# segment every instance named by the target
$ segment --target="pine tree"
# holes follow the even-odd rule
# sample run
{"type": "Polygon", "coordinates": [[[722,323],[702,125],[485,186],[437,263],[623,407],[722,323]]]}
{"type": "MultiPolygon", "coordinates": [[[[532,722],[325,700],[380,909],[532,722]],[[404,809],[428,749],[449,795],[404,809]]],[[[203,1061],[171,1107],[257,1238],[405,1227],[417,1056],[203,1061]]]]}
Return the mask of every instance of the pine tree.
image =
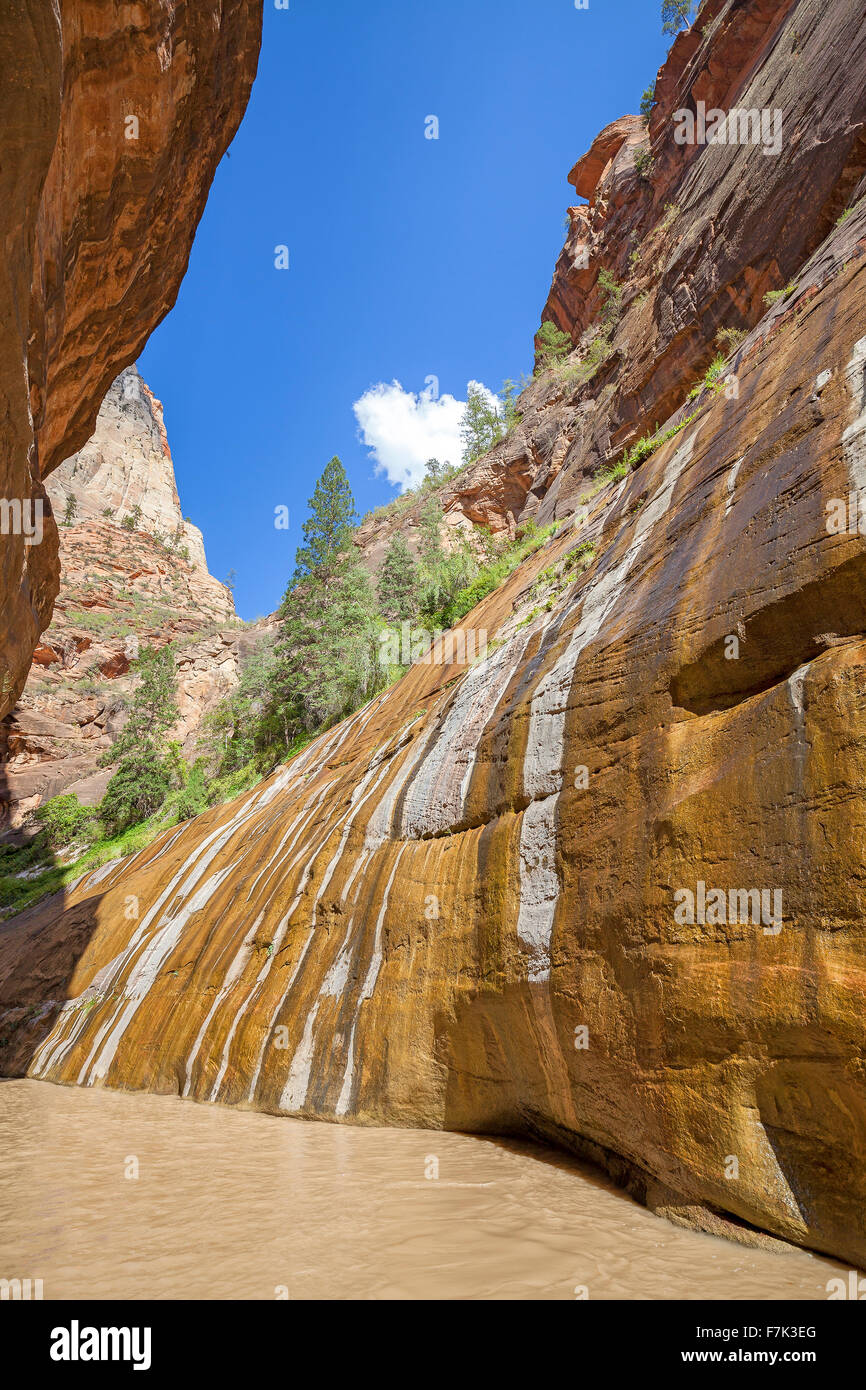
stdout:
{"type": "Polygon", "coordinates": [[[340,458],[335,455],[326,466],[315,487],[313,497],[309,500],[310,516],[302,527],[305,544],[296,551],[296,562],[292,585],[300,583],[315,573],[326,578],[349,545],[356,518],[353,493],[340,458]]]}
{"type": "Polygon", "coordinates": [[[170,647],[159,649],[144,648],[137,664],[142,679],[134,694],[127,723],[103,761],[117,763],[117,769],[109,782],[99,809],[99,815],[108,832],[115,835],[147,818],[161,806],[177,777],[177,757],[171,748],[166,748],[165,735],[177,718],[174,657],[170,647]]]}
{"type": "Polygon", "coordinates": [[[404,536],[398,532],[391,540],[379,571],[378,584],[379,609],[383,617],[393,622],[411,621],[417,616],[419,599],[419,581],[418,568],[404,536]]]}
{"type": "Polygon", "coordinates": [[[267,717],[281,722],[292,740],[303,730],[309,732],[347,713],[374,689],[377,677],[376,612],[369,578],[356,559],[352,543],[355,509],[351,488],[339,458],[329,461],[309,501],[310,515],[303,528],[305,544],[297,550],[295,569],[280,608],[281,632],[275,648],[275,665],[267,717]]]}
{"type": "Polygon", "coordinates": [[[476,383],[469,383],[467,393],[467,402],[460,429],[461,438],[463,445],[462,459],[464,464],[472,463],[492,448],[503,436],[503,423],[501,417],[486,395],[476,383]]]}
{"type": "Polygon", "coordinates": [[[572,348],[571,337],[560,330],[550,321],[544,321],[537,335],[536,364],[536,374],[558,364],[568,355],[572,348]]]}
{"type": "Polygon", "coordinates": [[[691,26],[692,13],[698,8],[697,0],[663,0],[661,10],[663,34],[676,34],[683,25],[687,31],[691,26]]]}

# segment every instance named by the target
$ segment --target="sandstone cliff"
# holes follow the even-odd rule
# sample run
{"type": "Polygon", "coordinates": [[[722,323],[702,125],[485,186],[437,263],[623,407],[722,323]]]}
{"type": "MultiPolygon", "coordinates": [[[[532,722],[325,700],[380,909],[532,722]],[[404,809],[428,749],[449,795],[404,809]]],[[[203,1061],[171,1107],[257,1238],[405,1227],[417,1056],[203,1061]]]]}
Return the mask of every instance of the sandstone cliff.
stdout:
{"type": "MultiPolygon", "coordinates": [[[[0,285],[0,497],[27,509],[44,502],[43,480],[90,437],[101,401],[120,370],[134,360],[152,330],[174,302],[214,171],[243,114],[256,67],[261,26],[262,0],[208,0],[207,4],[153,0],[119,7],[96,0],[7,0],[0,16],[2,166],[0,170],[0,199],[5,239],[0,285]]],[[[12,708],[24,684],[39,634],[48,624],[59,583],[57,528],[47,512],[41,544],[30,544],[19,524],[5,525],[0,593],[0,718],[12,708]]]]}
{"type": "Polygon", "coordinates": [[[259,629],[239,630],[230,591],[208,572],[201,531],[183,517],[161,407],[133,366],[115,380],[101,406],[93,438],[49,477],[46,490],[59,525],[61,585],[50,625],[39,641],[25,691],[4,724],[5,756],[0,793],[0,827],[16,830],[30,812],[51,796],[72,791],[87,805],[98,802],[114,769],[99,767],[99,759],[124,724],[135,678],[130,666],[140,646],[173,644],[177,653],[180,722],[172,732],[191,756],[202,717],[238,683],[242,653],[255,639],[259,629]]]}
{"type": "Polygon", "coordinates": [[[866,211],[863,143],[866,33],[856,0],[708,0],[695,31],[678,39],[659,78],[649,173],[636,117],[603,134],[574,176],[590,205],[579,210],[545,310],[572,334],[573,358],[529,387],[519,428],[482,463],[459,505],[479,515],[562,517],[563,529],[465,620],[496,640],[475,665],[423,664],[237,802],[165,833],[132,861],[98,868],[70,892],[0,930],[3,1067],[67,1083],[142,1088],[330,1120],[542,1135],[602,1162],[648,1204],[676,1218],[742,1234],[756,1227],[861,1264],[866,1260],[866,1053],[863,841],[866,826],[866,552],[847,504],[866,484],[866,211]],[[786,134],[775,157],[739,143],[676,147],[671,115],[699,100],[782,111],[786,134]],[[600,267],[631,273],[603,355],[592,346],[600,267]],[[722,380],[700,381],[720,326],[747,330],[722,380]],[[658,425],[658,437],[630,469],[589,477],[658,425]],[[571,253],[577,225],[592,246],[588,273],[571,253]],[[764,292],[791,287],[767,310],[764,292]],[[844,501],[846,526],[827,525],[844,501]]]}

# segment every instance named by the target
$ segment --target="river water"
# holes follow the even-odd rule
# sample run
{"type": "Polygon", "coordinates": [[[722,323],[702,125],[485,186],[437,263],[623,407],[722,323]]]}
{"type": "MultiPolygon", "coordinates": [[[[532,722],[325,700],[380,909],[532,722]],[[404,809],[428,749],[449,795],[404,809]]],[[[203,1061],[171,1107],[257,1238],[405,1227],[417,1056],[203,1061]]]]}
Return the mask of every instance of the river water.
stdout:
{"type": "Polygon", "coordinates": [[[795,1250],[754,1250],[677,1227],[644,1210],[594,1172],[559,1154],[507,1141],[417,1130],[368,1129],[278,1118],[149,1095],[60,1087],[34,1080],[0,1081],[0,1278],[42,1278],[45,1298],[377,1299],[381,1298],[574,1299],[584,1288],[590,1299],[826,1299],[826,1281],[841,1271],[835,1263],[795,1250]]]}

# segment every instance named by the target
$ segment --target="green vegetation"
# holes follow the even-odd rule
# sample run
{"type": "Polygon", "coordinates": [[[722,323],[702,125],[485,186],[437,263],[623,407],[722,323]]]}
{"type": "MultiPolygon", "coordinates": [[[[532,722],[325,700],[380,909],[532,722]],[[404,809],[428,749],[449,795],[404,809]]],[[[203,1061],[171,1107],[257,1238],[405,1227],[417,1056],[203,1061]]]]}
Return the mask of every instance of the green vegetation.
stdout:
{"type": "Polygon", "coordinates": [[[641,115],[648,123],[652,108],[655,102],[655,78],[647,87],[642,94],[639,109],[641,115]]]}
{"type": "Polygon", "coordinates": [[[96,814],[89,808],[83,807],[75,794],[65,794],[50,799],[35,812],[35,818],[41,828],[41,843],[51,850],[60,850],[86,835],[92,830],[96,814]]]}
{"type": "Polygon", "coordinates": [[[597,281],[602,299],[601,319],[605,334],[610,335],[621,315],[623,291],[623,286],[615,280],[611,272],[603,268],[599,273],[597,281]]]}
{"type": "Polygon", "coordinates": [[[440,609],[430,615],[431,626],[445,630],[460,622],[474,606],[500,586],[508,576],[522,561],[542,547],[558,528],[555,522],[540,530],[530,521],[520,529],[516,538],[478,568],[477,572],[471,580],[457,591],[440,609]]]}
{"type": "Polygon", "coordinates": [[[539,375],[543,372],[563,362],[573,348],[570,336],[559,329],[550,321],[545,321],[538,332],[537,339],[535,375],[539,375]]]}
{"type": "Polygon", "coordinates": [[[677,34],[681,28],[690,29],[692,20],[699,8],[699,0],[662,0],[661,12],[662,30],[665,34],[677,34]]]}
{"type": "Polygon", "coordinates": [[[327,465],[310,500],[310,515],[303,527],[304,544],[297,550],[295,570],[280,606],[281,633],[275,648],[275,663],[271,678],[268,707],[279,719],[291,740],[342,718],[378,689],[375,603],[370,579],[356,558],[352,540],[355,518],[353,495],[341,461],[335,456],[327,465]]]}
{"type": "Polygon", "coordinates": [[[502,416],[483,390],[474,383],[469,383],[466,408],[461,424],[460,430],[463,447],[462,460],[464,465],[471,464],[491,449],[504,435],[504,428],[502,416]]]}
{"type": "Polygon", "coordinates": [[[175,696],[175,665],[173,652],[167,647],[160,650],[144,648],[137,663],[137,668],[142,678],[132,700],[126,725],[102,760],[103,764],[118,764],[99,807],[99,816],[108,833],[115,836],[148,817],[161,807],[171,789],[183,779],[182,764],[176,744],[166,744],[166,733],[179,716],[175,696]]]}
{"type": "Polygon", "coordinates": [[[394,623],[413,620],[418,613],[418,598],[419,578],[417,565],[404,536],[398,532],[391,539],[378,576],[378,589],[379,609],[383,617],[394,623]]]}
{"type": "Polygon", "coordinates": [[[715,336],[715,340],[729,356],[736,350],[747,335],[747,330],[738,328],[728,327],[719,330],[715,336]]]}
{"type": "Polygon", "coordinates": [[[697,398],[704,390],[720,391],[722,387],[721,377],[726,365],[726,357],[722,354],[717,354],[708,368],[703,378],[690,389],[686,399],[690,401],[697,398]]]}
{"type": "Polygon", "coordinates": [[[767,292],[763,298],[764,305],[769,308],[780,302],[790,296],[797,288],[797,282],[791,282],[782,289],[767,292]]]}
{"type": "Polygon", "coordinates": [[[634,160],[635,169],[639,177],[646,181],[650,180],[654,164],[654,160],[648,143],[639,148],[635,153],[634,160]]]}
{"type": "Polygon", "coordinates": [[[77,500],[74,494],[70,493],[67,497],[62,525],[68,527],[74,523],[78,510],[77,500]]]}

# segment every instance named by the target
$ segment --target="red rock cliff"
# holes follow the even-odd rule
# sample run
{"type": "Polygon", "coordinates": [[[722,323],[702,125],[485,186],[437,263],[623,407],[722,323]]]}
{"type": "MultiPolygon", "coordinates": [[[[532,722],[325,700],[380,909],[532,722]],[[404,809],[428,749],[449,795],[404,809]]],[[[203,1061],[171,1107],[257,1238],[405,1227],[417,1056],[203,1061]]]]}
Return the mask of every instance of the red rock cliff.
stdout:
{"type": "Polygon", "coordinates": [[[658,1211],[743,1237],[756,1227],[862,1265],[866,1259],[866,878],[866,547],[855,513],[866,483],[866,191],[863,155],[866,37],[860,0],[771,4],[764,0],[709,0],[693,33],[678,39],[661,74],[644,157],[636,117],[607,132],[574,177],[592,201],[571,220],[592,243],[588,269],[560,260],[546,313],[569,329],[575,351],[524,393],[522,423],[479,467],[453,503],[478,515],[563,517],[561,531],[465,620],[494,641],[475,664],[423,664],[238,801],[168,832],[134,859],[89,873],[68,897],[29,912],[0,932],[0,1006],[5,1067],[67,1083],[149,1089],[310,1118],[538,1134],[597,1159],[658,1211]],[[672,116],[705,96],[715,102],[783,111],[785,135],[776,155],[734,142],[679,148],[671,137],[672,116]],[[702,379],[719,326],[746,330],[721,378],[702,379]],[[624,287],[599,331],[599,266],[624,287]],[[655,440],[619,469],[624,444],[654,433],[655,440]]]}
{"type": "MultiPolygon", "coordinates": [[[[262,0],[140,0],[119,6],[98,0],[7,0],[0,14],[0,58],[4,76],[0,98],[0,203],[4,240],[0,286],[0,498],[29,507],[44,500],[42,480],[90,437],[102,399],[120,370],[135,359],[151,331],[174,302],[213,174],[243,115],[256,67],[261,30],[262,0]]],[[[23,685],[39,633],[47,625],[58,586],[57,532],[48,512],[41,544],[29,544],[20,526],[5,525],[0,576],[0,718],[12,707],[23,685]]]]}

